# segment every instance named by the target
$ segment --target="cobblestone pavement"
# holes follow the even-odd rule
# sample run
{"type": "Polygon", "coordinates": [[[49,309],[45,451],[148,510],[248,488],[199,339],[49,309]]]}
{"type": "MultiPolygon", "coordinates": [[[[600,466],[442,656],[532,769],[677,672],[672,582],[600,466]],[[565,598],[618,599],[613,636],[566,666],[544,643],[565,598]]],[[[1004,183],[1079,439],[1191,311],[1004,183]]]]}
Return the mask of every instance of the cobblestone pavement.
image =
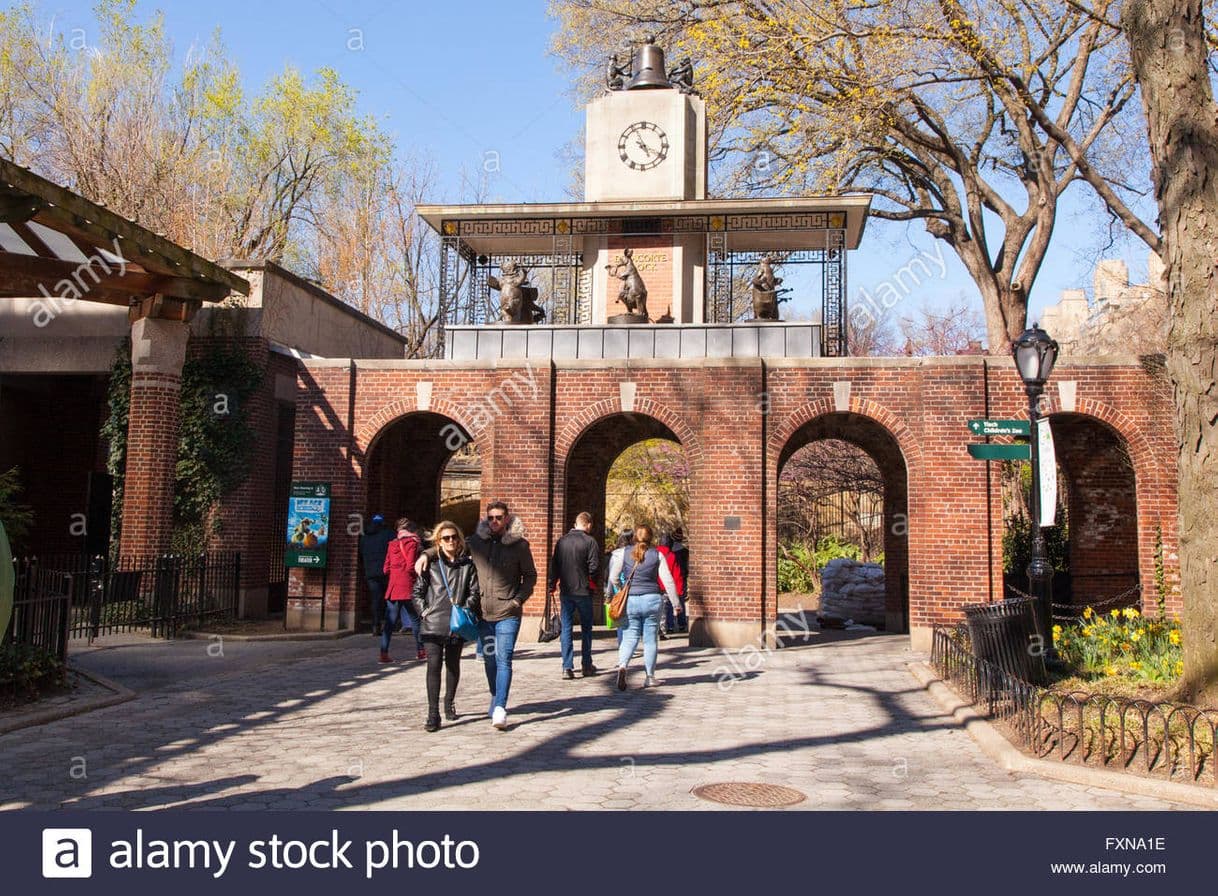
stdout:
{"type": "MultiPolygon", "coordinates": [[[[424,668],[415,659],[379,667],[371,636],[295,645],[224,643],[225,657],[208,641],[130,643],[80,654],[79,664],[142,691],[132,702],[0,736],[0,808],[132,808],[186,806],[216,809],[727,809],[690,794],[696,785],[734,781],[782,784],[807,795],[794,809],[1171,809],[1176,803],[1011,774],[999,769],[914,681],[904,664],[917,659],[902,636],[812,634],[810,645],[771,652],[693,649],[676,640],[661,645],[660,688],[644,690],[637,658],[628,693],[615,691],[611,674],[561,681],[557,645],[523,645],[517,653],[507,732],[493,730],[486,715],[487,689],[480,662],[467,647],[457,705],[461,718],[433,734],[424,733],[424,668]]],[[[597,640],[596,663],[606,670],[614,665],[613,641],[597,640]]],[[[412,653],[395,638],[398,657],[412,653]]]]}

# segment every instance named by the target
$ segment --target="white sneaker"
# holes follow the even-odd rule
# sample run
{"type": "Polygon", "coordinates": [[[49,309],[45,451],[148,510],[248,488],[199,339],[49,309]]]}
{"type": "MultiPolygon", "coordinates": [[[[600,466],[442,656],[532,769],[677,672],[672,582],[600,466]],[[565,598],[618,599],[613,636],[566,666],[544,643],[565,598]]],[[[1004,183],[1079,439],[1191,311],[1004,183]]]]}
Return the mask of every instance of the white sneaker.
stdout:
{"type": "Polygon", "coordinates": [[[493,711],[492,718],[492,723],[493,727],[499,730],[504,730],[507,726],[507,714],[505,709],[500,706],[496,706],[493,711]]]}

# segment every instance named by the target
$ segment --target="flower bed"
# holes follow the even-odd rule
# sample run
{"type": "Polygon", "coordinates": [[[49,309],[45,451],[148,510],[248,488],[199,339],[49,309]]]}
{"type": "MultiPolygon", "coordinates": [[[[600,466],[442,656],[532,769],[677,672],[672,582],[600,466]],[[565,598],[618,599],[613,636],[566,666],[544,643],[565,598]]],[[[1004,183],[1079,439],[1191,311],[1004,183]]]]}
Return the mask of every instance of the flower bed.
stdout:
{"type": "Polygon", "coordinates": [[[1180,626],[1177,621],[1165,619],[1151,620],[1142,617],[1136,608],[1113,609],[1105,616],[1088,607],[1077,622],[1067,626],[1053,625],[1053,641],[1060,660],[1067,665],[1084,681],[1118,678],[1132,683],[1162,686],[1174,684],[1183,672],[1180,626]]]}

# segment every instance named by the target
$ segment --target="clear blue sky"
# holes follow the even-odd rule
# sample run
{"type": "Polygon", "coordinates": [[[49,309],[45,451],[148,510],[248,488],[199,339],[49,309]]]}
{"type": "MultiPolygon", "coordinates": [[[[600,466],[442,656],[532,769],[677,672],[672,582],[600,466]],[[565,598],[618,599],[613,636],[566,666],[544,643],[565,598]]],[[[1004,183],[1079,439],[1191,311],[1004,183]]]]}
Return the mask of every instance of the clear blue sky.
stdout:
{"type": "MultiPolygon", "coordinates": [[[[217,25],[248,89],[255,90],[289,63],[307,73],[329,65],[359,91],[362,111],[376,116],[402,149],[434,160],[439,179],[437,201],[461,201],[463,176],[477,176],[487,152],[498,152],[500,169],[488,182],[488,199],[515,202],[564,200],[569,166],[559,158],[564,145],[579,135],[583,115],[569,89],[570,76],[547,48],[555,23],[546,16],[546,0],[418,2],[396,0],[208,0],[204,2],[139,2],[141,17],[161,9],[179,57],[193,44],[205,45],[217,25]]],[[[1061,289],[1088,287],[1097,242],[1095,220],[1070,201],[1060,213],[1052,248],[1032,293],[1032,314],[1056,300],[1061,289]]],[[[917,252],[940,255],[936,243],[917,225],[892,224],[873,219],[849,267],[851,301],[862,287],[874,291],[917,252]]],[[[948,264],[947,277],[924,282],[895,309],[898,314],[912,311],[925,300],[933,305],[960,295],[978,295],[962,265],[945,246],[942,257],[948,264]]],[[[90,0],[45,0],[38,7],[43,20],[65,34],[78,27],[94,32],[90,0]]],[[[1129,241],[1105,253],[1106,257],[1126,257],[1135,280],[1145,279],[1145,252],[1140,243],[1129,241]]]]}

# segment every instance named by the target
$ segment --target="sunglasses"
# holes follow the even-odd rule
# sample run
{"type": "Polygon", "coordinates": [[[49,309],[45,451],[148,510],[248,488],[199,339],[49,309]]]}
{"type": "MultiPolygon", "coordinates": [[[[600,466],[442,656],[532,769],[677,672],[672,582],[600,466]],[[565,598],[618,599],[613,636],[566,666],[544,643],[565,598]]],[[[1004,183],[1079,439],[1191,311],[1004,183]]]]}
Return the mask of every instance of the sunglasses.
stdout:
{"type": "Polygon", "coordinates": [[[448,534],[446,535],[442,535],[439,540],[443,542],[456,541],[458,540],[456,535],[448,534]]]}
{"type": "Polygon", "coordinates": [[[491,521],[502,521],[506,519],[506,515],[499,514],[497,515],[489,515],[488,518],[491,521]]]}

